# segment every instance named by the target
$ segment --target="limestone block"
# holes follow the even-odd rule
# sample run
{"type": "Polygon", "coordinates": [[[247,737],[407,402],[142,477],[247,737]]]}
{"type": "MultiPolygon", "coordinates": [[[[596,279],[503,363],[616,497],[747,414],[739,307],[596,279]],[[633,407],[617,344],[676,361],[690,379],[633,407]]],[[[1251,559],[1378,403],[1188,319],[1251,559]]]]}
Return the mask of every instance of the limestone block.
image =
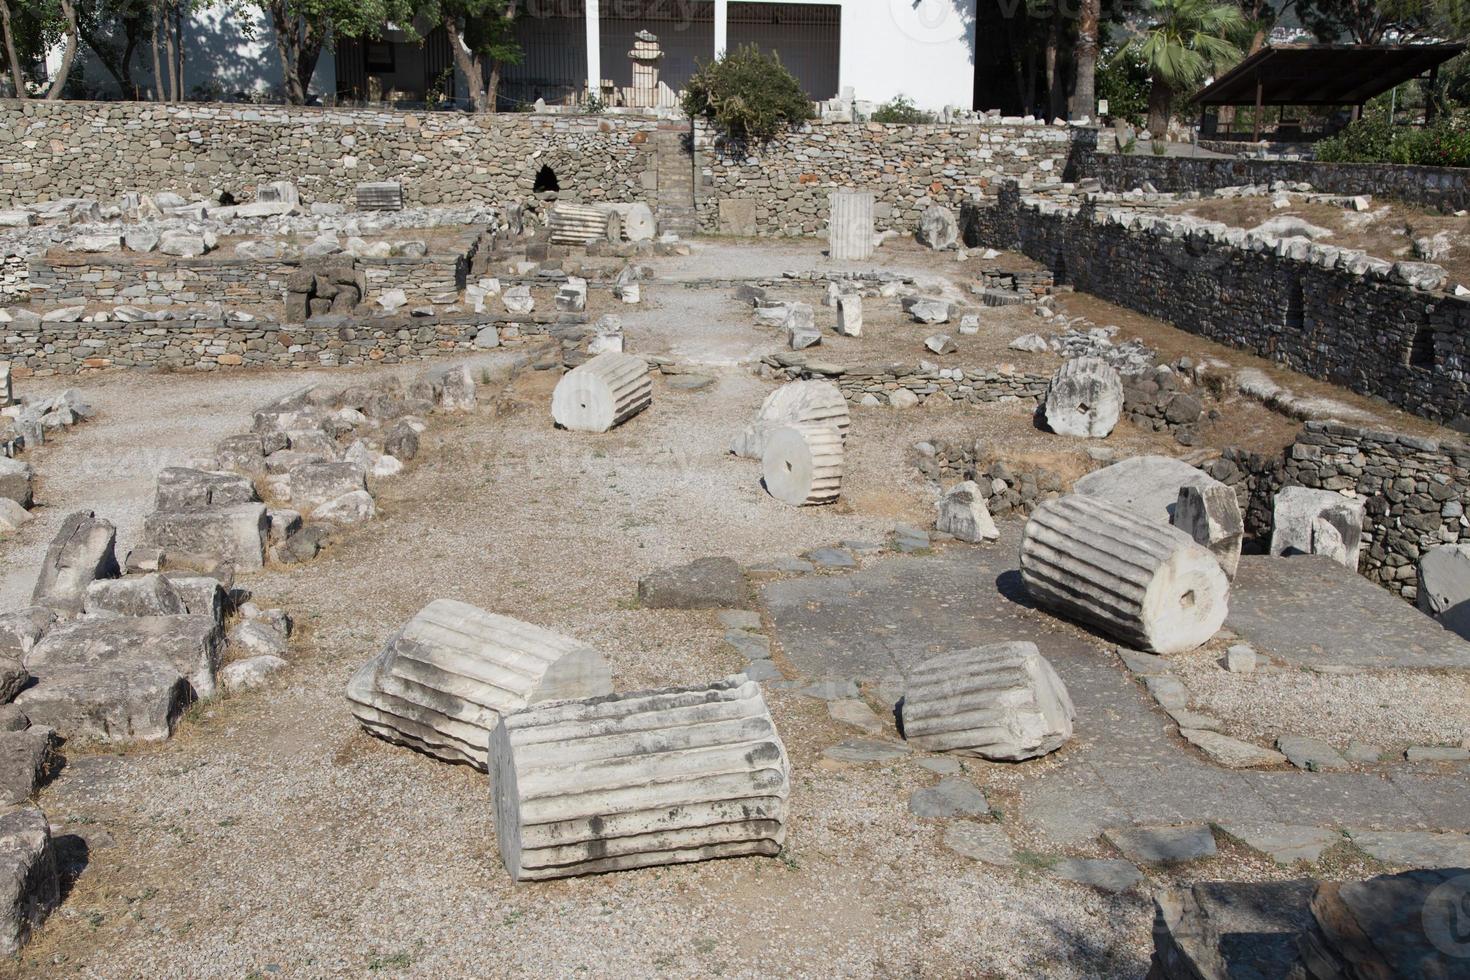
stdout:
{"type": "Polygon", "coordinates": [[[1233,579],[1238,564],[1243,536],[1243,520],[1236,495],[1232,489],[1182,460],[1166,456],[1146,455],[1128,458],[1088,474],[1076,481],[1073,491],[1122,507],[1148,520],[1178,527],[1215,555],[1227,577],[1233,579]]]}
{"type": "Polygon", "coordinates": [[[0,954],[9,957],[20,953],[32,933],[60,903],[61,895],[56,856],[46,815],[37,807],[26,805],[0,815],[0,954]]]}
{"type": "Polygon", "coordinates": [[[958,484],[945,493],[937,505],[936,527],[938,531],[950,534],[960,540],[973,543],[998,539],[999,533],[985,501],[985,496],[978,484],[973,481],[965,481],[958,484]]]}
{"type": "Polygon", "coordinates": [[[1226,616],[1229,583],[1214,556],[1177,528],[1146,520],[1129,511],[1084,495],[1074,494],[1041,503],[1024,528],[1020,554],[1022,577],[1029,593],[1041,606],[1096,629],[1137,649],[1159,653],[1183,652],[1202,645],[1218,631],[1226,616]]]}
{"type": "Polygon", "coordinates": [[[747,458],[762,458],[767,437],[775,429],[790,423],[813,423],[834,425],[845,443],[850,424],[849,408],[845,398],[834,383],[817,380],[789,382],[773,391],[765,398],[754,422],[747,426],[733,441],[731,450],[735,455],[747,458]]]}
{"type": "Polygon", "coordinates": [[[950,318],[950,304],[942,299],[920,298],[907,305],[907,310],[916,322],[927,324],[938,324],[948,322],[950,318]]]}
{"type": "Polygon", "coordinates": [[[935,204],[928,207],[921,216],[917,236],[920,243],[936,250],[943,250],[956,247],[959,237],[959,229],[957,220],[953,211],[941,205],[935,204]]]}
{"type": "Polygon", "coordinates": [[[90,616],[143,616],[184,615],[189,611],[181,595],[166,578],[156,573],[141,576],[94,581],[87,589],[83,611],[90,616]]]}
{"type": "Polygon", "coordinates": [[[1346,497],[1333,491],[1296,487],[1285,487],[1276,495],[1273,513],[1273,528],[1270,549],[1272,555],[1316,554],[1325,555],[1353,570],[1357,570],[1366,517],[1365,503],[1362,499],[1346,497]]]}
{"type": "Polygon", "coordinates": [[[776,856],[784,841],[789,785],[789,761],[758,685],[740,674],[702,687],[669,689],[553,703],[502,716],[490,739],[495,824],[502,859],[513,880],[538,880],[736,856],[776,856]]]}
{"type": "Polygon", "coordinates": [[[863,300],[860,293],[841,293],[836,298],[837,321],[836,328],[838,334],[849,337],[861,337],[863,328],[863,300]]]}
{"type": "Polygon", "coordinates": [[[763,480],[767,492],[777,499],[792,506],[823,505],[835,502],[840,494],[844,457],[843,437],[837,427],[831,424],[794,422],[775,429],[767,437],[762,455],[763,480]]]}
{"type": "Polygon", "coordinates": [[[557,309],[564,312],[580,312],[585,310],[587,301],[587,281],[579,277],[569,277],[558,290],[555,296],[555,304],[557,309]]]}
{"type": "Polygon", "coordinates": [[[528,315],[534,311],[535,302],[528,286],[515,286],[504,291],[501,295],[502,304],[507,312],[513,315],[528,315]]]}
{"type": "Polygon", "coordinates": [[[1236,492],[1228,486],[1221,484],[1213,486],[1185,486],[1180,489],[1172,523],[1191,537],[1215,556],[1227,578],[1233,581],[1238,568],[1244,533],[1243,521],[1236,492]]]}
{"type": "Polygon", "coordinates": [[[1052,431],[1059,434],[1088,437],[1106,437],[1116,425],[1123,406],[1123,387],[1117,371],[1098,357],[1079,357],[1065,362],[1052,377],[1045,401],[1045,418],[1052,431]]]}
{"type": "Polygon", "coordinates": [[[116,528],[109,521],[97,519],[92,511],[79,511],[68,516],[50,545],[32,596],[32,603],[72,610],[80,610],[87,587],[95,580],[115,577],[120,573],[115,551],[116,528]]]}
{"type": "Polygon", "coordinates": [[[948,653],[924,661],[907,674],[901,712],[905,739],[929,751],[946,751],[998,761],[1021,761],[1045,755],[1061,747],[1072,735],[1075,710],[1064,683],[1032,642],[1008,642],[948,653]]]}
{"type": "Polygon", "coordinates": [[[612,691],[610,669],[601,654],[571,638],[454,600],[438,599],[417,613],[378,655],[357,671],[346,689],[352,712],[369,733],[447,760],[485,768],[490,734],[500,716],[542,701],[606,695],[612,691]]]}
{"type": "Polygon", "coordinates": [[[33,489],[34,471],[30,464],[0,455],[0,496],[15,502],[25,509],[33,505],[33,489]]]}
{"type": "Polygon", "coordinates": [[[357,490],[366,490],[365,470],[357,463],[345,462],[304,462],[289,469],[289,484],[290,500],[294,508],[306,513],[322,504],[357,490]]]}
{"type": "Polygon", "coordinates": [[[835,261],[863,261],[871,258],[874,251],[874,195],[868,192],[848,191],[837,191],[829,194],[829,257],[835,261]]]}
{"type": "MultiPolygon", "coordinates": [[[[35,690],[44,688],[55,678],[98,667],[135,668],[142,663],[162,663],[182,675],[199,698],[213,696],[223,638],[219,627],[209,617],[188,615],[82,618],[54,626],[24,658],[23,664],[37,679],[35,690]]],[[[52,724],[66,735],[73,734],[63,726],[52,724]]]]}
{"type": "Polygon", "coordinates": [[[608,352],[596,356],[564,375],[553,390],[552,413],[556,425],[570,430],[599,433],[609,431],[650,406],[652,399],[652,385],[647,363],[640,357],[622,353],[608,352]]]}
{"type": "Polygon", "coordinates": [[[1419,559],[1417,605],[1423,611],[1439,620],[1443,626],[1470,640],[1470,544],[1445,544],[1428,549],[1419,559]]]}
{"type": "Polygon", "coordinates": [[[245,476],[230,472],[208,471],[184,467],[168,467],[159,472],[155,500],[155,510],[188,510],[259,501],[253,482],[245,476]]]}
{"type": "Polygon", "coordinates": [[[144,544],[161,548],[177,562],[182,556],[211,559],[229,564],[242,571],[262,568],[270,523],[263,503],[245,503],[187,511],[156,511],[146,516],[144,524],[144,544]]]}

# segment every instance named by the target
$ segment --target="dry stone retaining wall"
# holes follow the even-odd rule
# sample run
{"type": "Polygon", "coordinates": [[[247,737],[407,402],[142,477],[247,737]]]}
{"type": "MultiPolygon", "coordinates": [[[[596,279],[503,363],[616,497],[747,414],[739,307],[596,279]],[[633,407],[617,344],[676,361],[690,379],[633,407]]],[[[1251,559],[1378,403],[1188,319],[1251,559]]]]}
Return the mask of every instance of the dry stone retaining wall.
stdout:
{"type": "Polygon", "coordinates": [[[1269,184],[1278,181],[1310,183],[1315,190],[1328,194],[1382,196],[1448,212],[1470,208],[1470,169],[1385,164],[1329,163],[1301,160],[1270,160],[1227,157],[1159,157],[1098,152],[1095,157],[1095,175],[1107,191],[1127,191],[1149,182],[1160,192],[1214,191],[1220,188],[1250,184],[1269,184]]]}
{"type": "MultiPolygon", "coordinates": [[[[19,375],[62,375],[114,367],[214,370],[221,368],[257,367],[302,368],[372,363],[391,364],[473,351],[484,327],[501,318],[467,315],[460,316],[375,318],[370,320],[324,317],[300,325],[262,321],[180,320],[157,322],[4,323],[4,354],[19,375]]],[[[557,332],[562,325],[525,317],[500,329],[501,337],[532,336],[557,332]]]]}
{"type": "Polygon", "coordinates": [[[650,138],[661,123],[652,118],[522,114],[404,113],[381,111],[195,104],[57,102],[0,100],[0,208],[68,197],[92,197],[108,203],[127,191],[173,190],[189,197],[222,188],[245,200],[259,183],[283,178],[297,183],[305,201],[352,202],[359,181],[401,180],[407,207],[474,202],[500,203],[529,196],[542,165],[553,168],[564,200],[630,202],[645,199],[645,171],[651,172],[650,138]]]}
{"type": "Polygon", "coordinates": [[[1020,188],[1007,184],[992,205],[965,209],[966,242],[1019,250],[1052,269],[1059,282],[1214,340],[1266,356],[1299,372],[1386,400],[1434,421],[1452,422],[1470,417],[1470,299],[1410,285],[1424,268],[1411,263],[1389,263],[1291,238],[1270,245],[1236,230],[1190,226],[1187,221],[1118,210],[1099,210],[1089,201],[1068,204],[1021,196],[1020,188]]]}
{"type": "Polygon", "coordinates": [[[766,359],[766,365],[787,380],[826,380],[836,385],[848,401],[859,404],[866,395],[871,395],[884,405],[892,394],[902,388],[912,392],[921,404],[933,396],[944,397],[952,401],[976,404],[1011,398],[1036,402],[1043,398],[1050,381],[1049,376],[993,371],[969,371],[959,368],[945,368],[930,372],[914,365],[896,364],[847,367],[799,364],[783,365],[774,357],[766,359]]]}
{"type": "Polygon", "coordinates": [[[1411,601],[1417,596],[1417,562],[1423,551],[1440,544],[1470,541],[1470,522],[1465,513],[1470,500],[1470,445],[1416,436],[1357,428],[1329,422],[1308,422],[1293,444],[1280,457],[1232,451],[1203,466],[1212,475],[1236,488],[1244,507],[1248,533],[1264,541],[1270,537],[1273,495],[1286,485],[1348,492],[1365,501],[1369,525],[1360,560],[1360,573],[1411,601]]]}
{"type": "Polygon", "coordinates": [[[1016,120],[958,124],[906,125],[813,122],[806,130],[752,149],[722,139],[705,123],[696,127],[695,141],[700,171],[696,197],[701,229],[707,232],[751,236],[810,236],[825,230],[830,192],[853,188],[875,193],[875,228],[913,232],[924,209],[935,203],[952,206],[994,187],[1004,178],[1050,181],[1084,177],[1096,144],[1096,130],[1016,120]]]}

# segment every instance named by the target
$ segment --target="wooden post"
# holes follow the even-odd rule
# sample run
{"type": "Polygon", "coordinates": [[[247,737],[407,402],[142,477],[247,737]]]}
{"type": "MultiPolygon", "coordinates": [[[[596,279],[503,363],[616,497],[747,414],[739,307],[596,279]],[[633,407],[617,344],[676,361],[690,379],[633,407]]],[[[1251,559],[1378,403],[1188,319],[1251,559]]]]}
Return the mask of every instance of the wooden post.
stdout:
{"type": "Polygon", "coordinates": [[[1254,125],[1253,142],[1259,142],[1261,135],[1263,104],[1263,84],[1258,74],[1256,81],[1256,94],[1253,125],[1254,125]]]}

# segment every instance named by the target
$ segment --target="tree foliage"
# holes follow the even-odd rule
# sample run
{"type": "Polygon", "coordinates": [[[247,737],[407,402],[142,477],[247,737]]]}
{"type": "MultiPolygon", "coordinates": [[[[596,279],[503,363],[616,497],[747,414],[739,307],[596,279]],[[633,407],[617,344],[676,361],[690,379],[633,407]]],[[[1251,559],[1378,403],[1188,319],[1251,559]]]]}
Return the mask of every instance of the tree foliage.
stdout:
{"type": "Polygon", "coordinates": [[[1243,38],[1249,28],[1239,8],[1206,0],[1151,0],[1152,23],[1140,34],[1133,36],[1114,56],[1115,60],[1136,58],[1146,66],[1151,82],[1148,126],[1155,135],[1162,135],[1167,128],[1175,95],[1194,89],[1211,74],[1227,68],[1240,59],[1242,52],[1235,40],[1243,38]]]}
{"type": "Polygon", "coordinates": [[[814,116],[813,106],[798,81],[776,56],[766,56],[757,46],[749,45],[727,53],[714,61],[701,65],[687,84],[683,106],[690,117],[707,117],[732,138],[743,141],[767,141],[814,116]]]}

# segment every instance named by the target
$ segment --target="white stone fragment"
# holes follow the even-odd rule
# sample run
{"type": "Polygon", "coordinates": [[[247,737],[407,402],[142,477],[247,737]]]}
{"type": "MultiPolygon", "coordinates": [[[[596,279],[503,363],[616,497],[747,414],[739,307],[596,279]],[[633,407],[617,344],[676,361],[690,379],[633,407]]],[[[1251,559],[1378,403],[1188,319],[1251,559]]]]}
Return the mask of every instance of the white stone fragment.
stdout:
{"type": "Polygon", "coordinates": [[[999,532],[989,511],[979,485],[972,481],[965,481],[958,484],[945,493],[937,505],[936,530],[952,535],[959,540],[974,543],[998,539],[999,532]]]}
{"type": "Polygon", "coordinates": [[[1060,748],[1072,736],[1075,708],[1061,679],[1032,642],[1003,643],[943,654],[924,661],[906,675],[901,713],[905,738],[920,748],[977,757],[995,761],[1020,761],[1040,757],[1060,748]]]}
{"type": "Polygon", "coordinates": [[[1470,640],[1470,544],[1446,544],[1430,548],[1421,555],[1418,565],[1418,588],[1416,600],[1418,608],[1439,620],[1442,626],[1470,640]]]}
{"type": "Polygon", "coordinates": [[[650,406],[652,399],[652,386],[647,363],[640,357],[623,353],[609,352],[598,355],[564,375],[553,390],[552,415],[557,425],[570,430],[599,433],[609,431],[650,406]]]}
{"type": "Polygon", "coordinates": [[[766,396],[754,422],[746,427],[733,441],[731,450],[735,455],[753,459],[762,457],[768,435],[777,428],[790,423],[813,423],[834,425],[845,442],[850,425],[850,415],[847,401],[834,383],[818,380],[805,380],[787,383],[766,396]]]}
{"type": "Polygon", "coordinates": [[[863,329],[863,304],[862,295],[855,293],[843,293],[838,296],[836,301],[837,317],[836,330],[839,335],[850,337],[861,337],[863,329]]]}
{"type": "Polygon", "coordinates": [[[1357,570],[1366,517],[1365,503],[1362,499],[1346,497],[1333,491],[1296,487],[1285,487],[1277,494],[1274,502],[1272,535],[1270,549],[1272,555],[1314,554],[1327,556],[1349,568],[1357,570]]]}
{"type": "Polygon", "coordinates": [[[1023,530],[1020,558],[1022,577],[1029,593],[1041,606],[1095,628],[1139,650],[1170,654],[1194,649],[1214,636],[1226,617],[1229,583],[1214,556],[1178,529],[1147,520],[1127,510],[1079,493],[1041,503],[1023,530]]]}
{"type": "Polygon", "coordinates": [[[774,498],[793,506],[822,505],[835,502],[840,494],[844,460],[843,437],[836,426],[822,423],[791,423],[773,430],[767,437],[762,455],[762,469],[765,488],[774,498]]]}
{"type": "Polygon", "coordinates": [[[829,194],[829,257],[835,261],[863,261],[871,258],[874,251],[874,195],[868,192],[848,191],[837,191],[829,194]]]}
{"type": "Polygon", "coordinates": [[[537,880],[738,856],[776,856],[784,843],[790,764],[758,685],[739,675],[701,687],[624,694],[538,706],[501,717],[489,741],[496,831],[502,860],[513,881],[537,880]]]}
{"type": "Polygon", "coordinates": [[[1052,431],[1059,434],[1095,438],[1107,437],[1116,425],[1123,407],[1123,387],[1118,372],[1102,359],[1093,357],[1079,357],[1065,362],[1052,377],[1045,401],[1045,418],[1052,431]]]}

